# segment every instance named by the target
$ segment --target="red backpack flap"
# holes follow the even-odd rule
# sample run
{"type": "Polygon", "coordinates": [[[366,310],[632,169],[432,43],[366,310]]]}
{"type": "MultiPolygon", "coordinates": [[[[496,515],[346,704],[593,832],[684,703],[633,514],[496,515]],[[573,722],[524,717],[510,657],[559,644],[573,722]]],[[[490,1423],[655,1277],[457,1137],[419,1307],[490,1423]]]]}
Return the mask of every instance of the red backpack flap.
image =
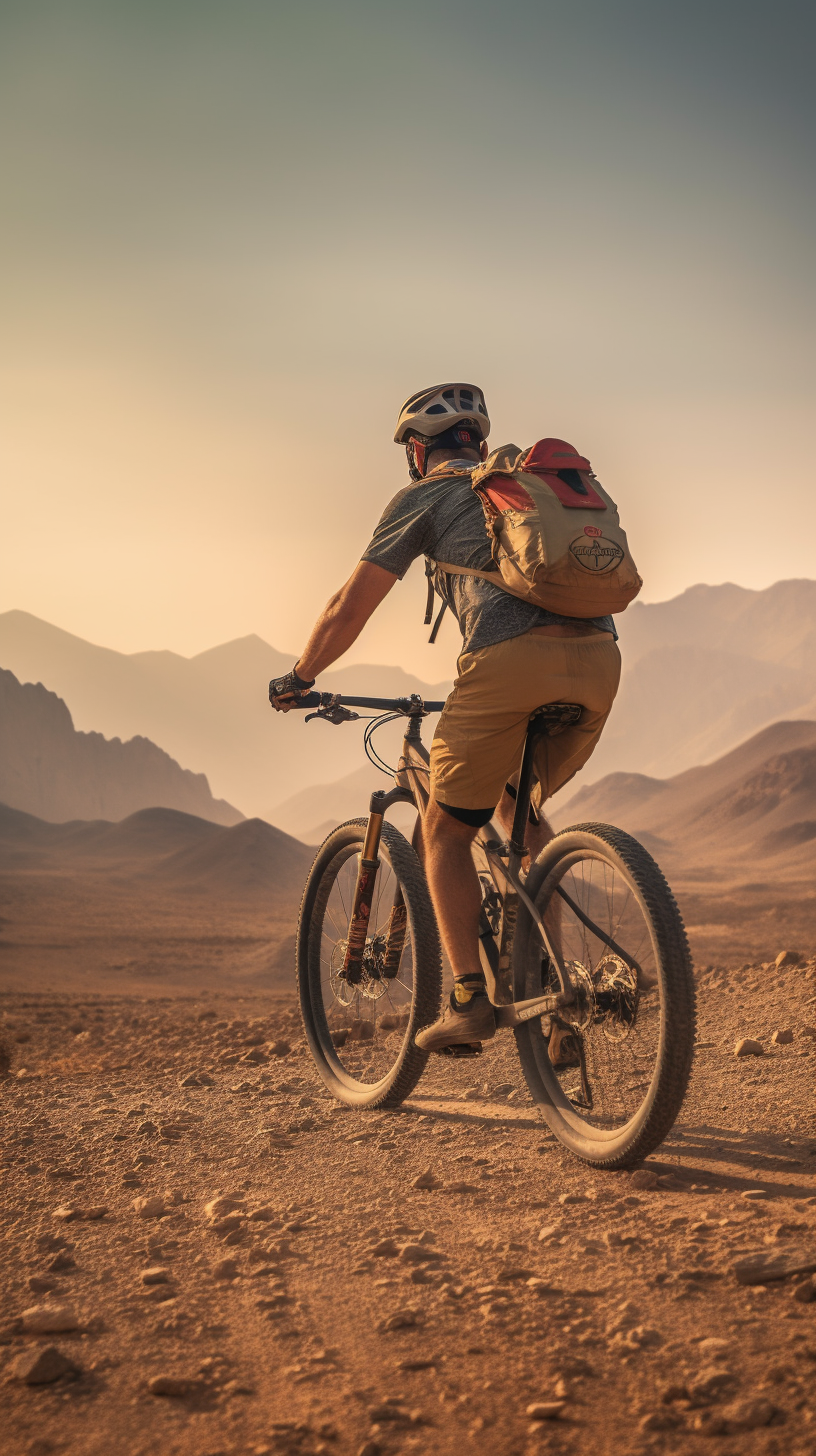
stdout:
{"type": "Polygon", "coordinates": [[[567,508],[605,510],[606,506],[592,484],[591,467],[588,459],[578,454],[573,447],[566,442],[552,437],[546,437],[535,444],[518,463],[518,469],[537,475],[553,490],[562,505],[567,508]]]}

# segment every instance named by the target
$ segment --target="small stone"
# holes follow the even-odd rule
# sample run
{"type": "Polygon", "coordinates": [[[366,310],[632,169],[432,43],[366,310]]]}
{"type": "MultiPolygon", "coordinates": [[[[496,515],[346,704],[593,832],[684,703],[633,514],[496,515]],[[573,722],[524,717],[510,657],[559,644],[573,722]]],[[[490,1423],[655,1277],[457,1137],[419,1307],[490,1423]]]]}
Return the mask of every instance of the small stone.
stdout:
{"type": "Polygon", "coordinates": [[[382,1332],[388,1332],[400,1329],[414,1328],[421,1324],[422,1320],[421,1312],[414,1308],[408,1307],[394,1311],[381,1322],[379,1327],[382,1332]]]}
{"type": "Polygon", "coordinates": [[[775,967],[779,969],[798,966],[802,961],[802,957],[799,952],[792,950],[786,950],[779,953],[774,962],[775,967]]]}
{"type": "Polygon", "coordinates": [[[711,1367],[703,1370],[688,1386],[689,1395],[692,1400],[710,1400],[715,1399],[731,1391],[738,1382],[736,1376],[732,1371],[716,1367],[711,1367]]]}
{"type": "Polygon", "coordinates": [[[147,1120],[140,1123],[136,1131],[146,1136],[151,1136],[157,1133],[158,1129],[157,1125],[153,1121],[147,1120]]]}
{"type": "Polygon", "coordinates": [[[643,1416],[639,1423],[640,1429],[647,1432],[654,1431],[664,1431],[676,1428],[682,1422],[680,1417],[669,1410],[651,1412],[643,1416]]]}
{"type": "Polygon", "coordinates": [[[68,1269],[76,1267],[73,1255],[67,1250],[63,1249],[56,1253],[53,1259],[46,1266],[47,1272],[52,1273],[62,1272],[68,1269]]]}
{"type": "Polygon", "coordinates": [[[192,1394],[200,1387],[200,1383],[189,1379],[159,1375],[151,1378],[148,1382],[148,1391],[155,1396],[175,1398],[184,1398],[192,1394]]]}
{"type": "Polygon", "coordinates": [[[399,1252],[399,1248],[396,1242],[393,1238],[384,1238],[377,1243],[370,1252],[375,1257],[393,1257],[397,1256],[399,1252]]]}
{"type": "Polygon", "coordinates": [[[793,1030],[789,1028],[777,1029],[772,1035],[771,1040],[774,1045],[788,1045],[792,1043],[794,1039],[794,1035],[793,1030]]]}
{"type": "Polygon", "coordinates": [[[25,1333],[38,1334],[60,1333],[79,1329],[79,1320],[74,1310],[67,1306],[53,1304],[34,1306],[22,1312],[22,1328],[25,1333]]]}
{"type": "Polygon", "coordinates": [[[724,1434],[728,1431],[728,1424],[726,1418],[717,1411],[702,1411],[695,1416],[692,1423],[692,1429],[699,1434],[712,1437],[724,1434]]]}
{"type": "Polygon", "coordinates": [[[277,1040],[269,1044],[269,1054],[276,1057],[286,1057],[291,1051],[291,1046],[289,1042],[284,1040],[277,1040]]]}
{"type": "Polygon", "coordinates": [[[774,1255],[762,1252],[748,1255],[732,1263],[731,1269],[740,1285],[757,1285],[783,1279],[800,1274],[812,1274],[816,1269],[816,1251],[803,1249],[784,1255],[774,1255]]]}
{"type": "Polygon", "coordinates": [[[17,1361],[14,1372],[15,1378],[28,1385],[49,1384],[66,1375],[75,1375],[79,1373],[78,1367],[54,1345],[27,1352],[17,1361]]]}
{"type": "Polygon", "coordinates": [[[659,1187],[659,1175],[655,1172],[646,1168],[642,1168],[635,1171],[631,1176],[629,1181],[631,1186],[639,1190],[651,1190],[659,1187]]]}
{"type": "Polygon", "coordinates": [[[268,1222],[277,1221],[277,1212],[270,1205],[264,1205],[250,1212],[247,1216],[248,1222],[268,1222]]]}
{"type": "Polygon", "coordinates": [[[539,1242],[546,1242],[558,1235],[560,1228],[556,1225],[547,1225],[540,1230],[538,1236],[539,1242]]]}
{"type": "Polygon", "coordinates": [[[813,1301],[816,1297],[816,1280],[811,1277],[796,1285],[793,1290],[793,1299],[798,1302],[803,1303],[808,1303],[813,1301]]]}
{"type": "Polygon", "coordinates": [[[206,1204],[204,1210],[206,1216],[211,1222],[215,1222],[236,1210],[246,1208],[246,1199],[222,1195],[215,1198],[206,1204]]]}
{"type": "Polygon", "coordinates": [[[267,1054],[263,1051],[261,1047],[253,1047],[240,1059],[242,1063],[259,1064],[266,1062],[268,1058],[267,1054]]]}
{"type": "Polygon", "coordinates": [[[420,1190],[431,1190],[440,1188],[443,1182],[436,1175],[430,1167],[411,1181],[411,1187],[420,1190]]]}
{"type": "Polygon", "coordinates": [[[772,1419],[776,1410],[775,1406],[767,1399],[759,1397],[742,1400],[724,1408],[721,1413],[728,1423],[729,1429],[754,1429],[766,1426],[772,1419]]]}
{"type": "Polygon", "coordinates": [[[742,1192],[740,1196],[744,1199],[750,1201],[757,1201],[767,1199],[769,1193],[764,1189],[749,1189],[742,1192]]]}
{"type": "Polygon", "coordinates": [[[202,1087],[211,1087],[215,1085],[215,1079],[209,1074],[205,1072],[200,1072],[198,1075],[198,1085],[202,1087]]]}
{"type": "Polygon", "coordinates": [[[27,1280],[29,1291],[36,1293],[41,1294],[50,1292],[54,1288],[57,1281],[44,1276],[33,1275],[27,1280]]]}
{"type": "Polygon", "coordinates": [[[356,1456],[381,1456],[382,1448],[378,1442],[374,1440],[366,1440],[358,1449],[356,1456]]]}
{"type": "Polygon", "coordinates": [[[138,1197],[133,1200],[133,1207],[138,1217],[144,1219],[160,1218],[167,1212],[163,1197],[155,1195],[147,1197],[138,1197]]]}
{"type": "Polygon", "coordinates": [[[632,1328],[626,1334],[623,1341],[630,1349],[637,1349],[655,1346],[661,1344],[663,1338],[659,1331],[650,1326],[640,1325],[632,1328]]]}
{"type": "Polygon", "coordinates": [[[585,1193],[577,1192],[567,1192],[560,1195],[558,1199],[559,1205],[571,1205],[580,1204],[590,1201],[585,1193]]]}
{"type": "Polygon", "coordinates": [[[192,1071],[179,1081],[179,1086],[182,1088],[186,1088],[198,1086],[199,1084],[198,1074],[192,1071]]]}
{"type": "Polygon", "coordinates": [[[526,1407],[526,1415],[530,1420],[537,1421],[553,1420],[560,1417],[565,1407],[565,1400],[533,1402],[526,1407]]]}
{"type": "Polygon", "coordinates": [[[54,1209],[52,1216],[60,1222],[66,1223],[79,1217],[79,1211],[78,1207],[72,1204],[63,1204],[54,1209]]]}
{"type": "Polygon", "coordinates": [[[736,1042],[734,1050],[734,1055],[738,1058],[743,1058],[749,1056],[764,1056],[764,1050],[759,1042],[750,1038],[744,1038],[736,1042]]]}
{"type": "Polygon", "coordinates": [[[410,1242],[401,1246],[399,1250],[399,1257],[404,1262],[414,1264],[426,1262],[440,1258],[439,1254],[429,1246],[420,1242],[410,1242]]]}
{"type": "Polygon", "coordinates": [[[219,1261],[213,1266],[212,1273],[214,1278],[221,1280],[232,1280],[239,1276],[239,1269],[238,1265],[234,1259],[225,1258],[219,1261]]]}
{"type": "Polygon", "coordinates": [[[152,1286],[164,1284],[168,1282],[169,1278],[168,1270],[162,1266],[152,1266],[142,1271],[140,1275],[140,1280],[143,1285],[148,1286],[152,1286]]]}
{"type": "Polygon", "coordinates": [[[701,1354],[712,1359],[719,1359],[724,1358],[726,1354],[731,1348],[731,1342],[727,1339],[712,1336],[705,1338],[699,1342],[698,1348],[701,1354]]]}

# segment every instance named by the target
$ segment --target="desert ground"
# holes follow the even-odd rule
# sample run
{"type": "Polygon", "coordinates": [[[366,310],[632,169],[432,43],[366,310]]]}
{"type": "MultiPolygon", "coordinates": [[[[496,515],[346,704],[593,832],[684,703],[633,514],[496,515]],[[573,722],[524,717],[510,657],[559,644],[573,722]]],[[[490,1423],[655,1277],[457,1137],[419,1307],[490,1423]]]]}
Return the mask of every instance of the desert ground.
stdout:
{"type": "Polygon", "coordinates": [[[0,1333],[5,1449],[9,1456],[271,1456],[275,1452],[359,1456],[460,1452],[533,1453],[811,1453],[814,1445],[816,1142],[812,1123],[816,957],[803,964],[700,971],[698,1045],[691,1086],[675,1131],[642,1168],[627,1173],[595,1173],[560,1148],[528,1098],[508,1032],[472,1061],[432,1059],[413,1097],[396,1112],[357,1113],[329,1099],[308,1054],[290,992],[274,996],[188,987],[176,994],[9,991],[2,1000],[3,1312],[0,1333]],[[764,1055],[736,1058],[735,1041],[756,1037],[764,1055]]]}

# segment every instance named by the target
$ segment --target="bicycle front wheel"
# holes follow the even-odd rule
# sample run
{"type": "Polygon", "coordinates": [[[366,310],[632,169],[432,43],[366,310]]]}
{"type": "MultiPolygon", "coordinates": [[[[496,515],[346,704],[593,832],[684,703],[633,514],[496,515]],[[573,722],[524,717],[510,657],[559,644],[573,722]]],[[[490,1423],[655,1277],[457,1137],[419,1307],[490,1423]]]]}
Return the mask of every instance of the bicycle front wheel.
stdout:
{"type": "Polygon", "coordinates": [[[401,833],[385,821],[379,851],[380,863],[372,901],[362,968],[353,982],[347,980],[343,969],[358,867],[368,820],[361,818],[337,827],[319,849],[304,891],[297,936],[297,975],[302,1018],[309,1047],[323,1081],[336,1098],[354,1106],[381,1107],[398,1105],[416,1086],[428,1058],[413,1042],[417,1032],[436,1017],[441,991],[441,955],[439,937],[425,877],[415,851],[401,833]]]}
{"type": "MultiPolygon", "coordinates": [[[[607,824],[584,824],[562,831],[540,854],[528,877],[526,890],[542,915],[555,952],[568,969],[578,998],[551,1022],[532,1021],[516,1030],[517,1045],[529,1091],[558,1139],[581,1159],[598,1167],[623,1168],[641,1160],[665,1138],[679,1112],[690,1076],[695,1032],[695,991],[689,950],[680,913],[658,865],[636,839],[607,824]]],[[[556,977],[530,914],[520,910],[514,954],[515,996],[523,1000],[557,987],[556,977]]]]}

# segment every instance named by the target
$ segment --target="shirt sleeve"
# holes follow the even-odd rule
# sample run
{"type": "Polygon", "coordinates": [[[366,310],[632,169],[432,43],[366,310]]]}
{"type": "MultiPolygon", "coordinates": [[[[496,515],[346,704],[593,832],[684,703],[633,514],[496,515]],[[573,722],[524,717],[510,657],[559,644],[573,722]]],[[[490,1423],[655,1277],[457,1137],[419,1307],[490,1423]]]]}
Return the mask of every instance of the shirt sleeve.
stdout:
{"type": "Polygon", "coordinates": [[[421,486],[408,486],[394,496],[386,508],[361,559],[378,565],[402,579],[413,561],[428,550],[433,539],[433,523],[430,507],[421,501],[421,486]]]}

